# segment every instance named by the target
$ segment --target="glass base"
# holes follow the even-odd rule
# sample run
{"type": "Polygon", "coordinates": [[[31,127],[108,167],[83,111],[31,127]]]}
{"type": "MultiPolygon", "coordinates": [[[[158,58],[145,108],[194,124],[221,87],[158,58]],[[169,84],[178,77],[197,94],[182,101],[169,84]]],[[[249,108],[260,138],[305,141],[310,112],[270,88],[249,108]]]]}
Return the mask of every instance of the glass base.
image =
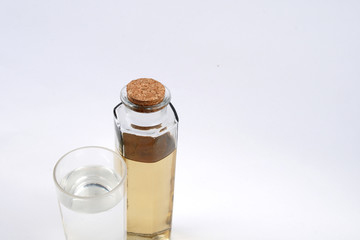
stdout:
{"type": "Polygon", "coordinates": [[[137,233],[127,232],[127,240],[170,240],[170,237],[171,229],[168,229],[166,230],[152,234],[145,234],[137,233]]]}

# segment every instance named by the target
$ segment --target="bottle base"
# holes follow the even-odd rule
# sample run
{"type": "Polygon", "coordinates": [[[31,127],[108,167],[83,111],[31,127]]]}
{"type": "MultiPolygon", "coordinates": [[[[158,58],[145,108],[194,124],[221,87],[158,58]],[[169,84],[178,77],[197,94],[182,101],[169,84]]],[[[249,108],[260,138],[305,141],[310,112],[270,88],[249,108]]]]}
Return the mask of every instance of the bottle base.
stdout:
{"type": "Polygon", "coordinates": [[[145,234],[139,233],[127,232],[127,240],[170,240],[170,237],[171,229],[168,229],[166,230],[151,234],[145,234]]]}

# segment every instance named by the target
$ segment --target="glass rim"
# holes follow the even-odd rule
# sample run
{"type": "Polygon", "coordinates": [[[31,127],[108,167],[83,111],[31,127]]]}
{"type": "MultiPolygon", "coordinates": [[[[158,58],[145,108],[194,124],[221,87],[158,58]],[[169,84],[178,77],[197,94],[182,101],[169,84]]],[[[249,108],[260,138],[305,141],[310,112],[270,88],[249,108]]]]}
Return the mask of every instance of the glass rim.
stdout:
{"type": "Polygon", "coordinates": [[[127,176],[127,169],[126,164],[124,160],[120,154],[108,148],[99,146],[84,146],[72,150],[62,155],[56,163],[53,169],[53,179],[57,188],[58,189],[63,193],[73,198],[84,199],[89,199],[87,200],[93,199],[102,198],[112,194],[113,193],[121,186],[123,185],[127,176]],[[66,191],[61,187],[56,178],[55,174],[58,166],[63,159],[70,154],[74,152],[79,150],[83,150],[84,149],[98,149],[105,150],[114,154],[120,158],[121,162],[122,165],[125,166],[124,171],[124,176],[121,177],[121,179],[117,185],[109,191],[101,195],[93,196],[90,197],[86,196],[80,196],[72,194],[66,191]]]}

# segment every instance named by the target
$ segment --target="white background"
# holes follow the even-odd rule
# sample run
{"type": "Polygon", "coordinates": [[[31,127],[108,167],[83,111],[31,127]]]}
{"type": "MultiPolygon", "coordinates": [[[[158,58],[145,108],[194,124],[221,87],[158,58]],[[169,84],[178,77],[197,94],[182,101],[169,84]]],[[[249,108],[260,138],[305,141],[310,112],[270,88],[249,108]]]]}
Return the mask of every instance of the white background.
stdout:
{"type": "Polygon", "coordinates": [[[360,3],[356,1],[183,1],[49,0],[0,0],[0,180],[1,186],[0,209],[0,239],[60,240],[64,238],[52,177],[52,168],[59,157],[71,149],[86,145],[99,145],[114,149],[112,109],[119,101],[119,90],[131,80],[141,77],[152,77],[164,83],[172,92],[172,101],[180,116],[178,155],[173,226],[173,240],[209,240],[232,239],[256,240],[321,239],[360,239],[360,95],[360,3]]]}

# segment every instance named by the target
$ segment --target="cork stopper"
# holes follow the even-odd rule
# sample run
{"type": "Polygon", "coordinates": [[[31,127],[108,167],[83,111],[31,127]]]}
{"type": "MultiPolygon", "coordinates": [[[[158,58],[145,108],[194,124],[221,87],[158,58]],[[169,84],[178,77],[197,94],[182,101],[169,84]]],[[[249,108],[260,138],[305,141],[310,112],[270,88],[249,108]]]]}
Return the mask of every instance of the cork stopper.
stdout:
{"type": "Polygon", "coordinates": [[[165,87],[159,82],[151,78],[140,78],[135,80],[134,80],[127,84],[126,91],[127,89],[127,96],[130,101],[135,104],[142,106],[151,106],[156,105],[162,102],[164,98],[165,94],[165,87]]]}

